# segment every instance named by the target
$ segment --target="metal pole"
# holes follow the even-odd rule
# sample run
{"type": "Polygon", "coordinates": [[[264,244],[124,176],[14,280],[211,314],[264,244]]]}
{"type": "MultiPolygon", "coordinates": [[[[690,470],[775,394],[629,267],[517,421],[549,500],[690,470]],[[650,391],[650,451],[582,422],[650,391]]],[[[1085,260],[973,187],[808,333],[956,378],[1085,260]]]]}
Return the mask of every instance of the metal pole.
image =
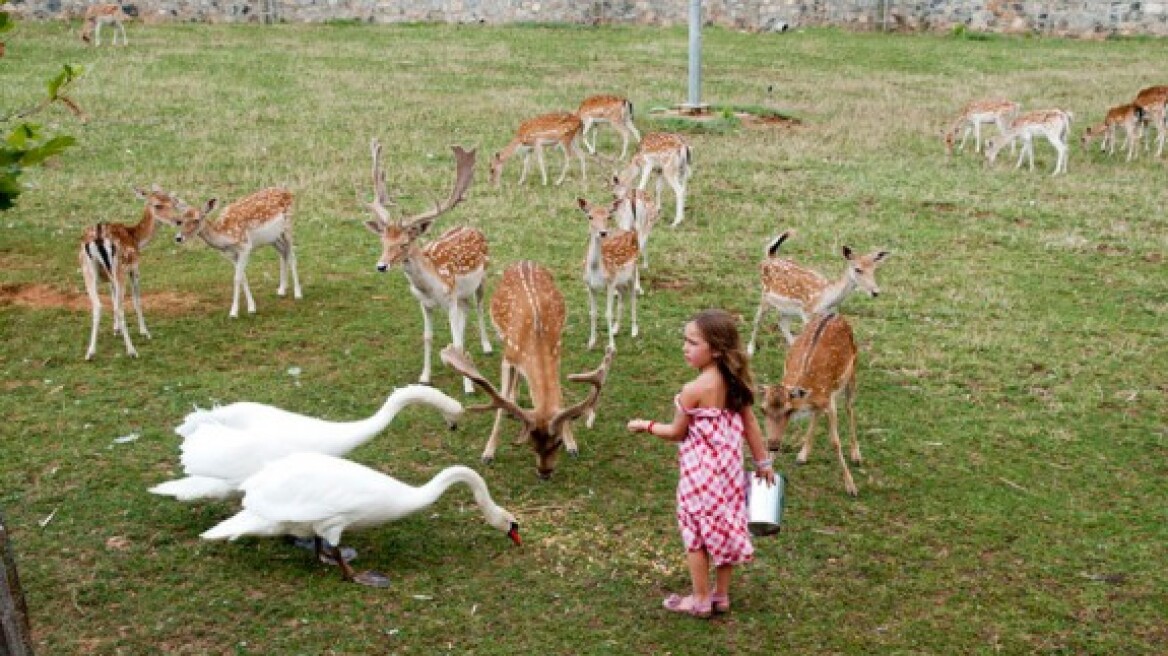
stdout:
{"type": "Polygon", "coordinates": [[[28,620],[28,611],[17,575],[15,561],[9,545],[7,532],[2,514],[0,514],[0,654],[7,656],[33,656],[31,632],[28,620]]]}
{"type": "Polygon", "coordinates": [[[701,0],[691,0],[689,16],[689,91],[687,108],[691,110],[696,111],[700,109],[700,96],[701,76],[700,72],[701,54],[701,0]]]}

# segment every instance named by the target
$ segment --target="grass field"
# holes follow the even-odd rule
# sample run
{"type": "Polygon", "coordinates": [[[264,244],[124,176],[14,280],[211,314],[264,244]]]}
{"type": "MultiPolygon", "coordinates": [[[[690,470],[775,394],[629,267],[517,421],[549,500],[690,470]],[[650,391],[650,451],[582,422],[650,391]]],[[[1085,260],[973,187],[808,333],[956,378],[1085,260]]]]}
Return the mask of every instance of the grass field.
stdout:
{"type": "MultiPolygon", "coordinates": [[[[575,106],[592,92],[618,92],[634,99],[642,133],[654,130],[648,109],[685,99],[687,34],[683,29],[549,27],[134,24],[128,48],[85,49],[68,23],[24,23],[10,40],[0,73],[3,112],[30,104],[62,62],[91,68],[73,96],[93,118],[84,127],[59,108],[38,118],[80,142],[51,168],[29,172],[18,208],[0,215],[1,497],[41,654],[427,654],[972,653],[1149,654],[1167,652],[1168,434],[1168,225],[1163,212],[1165,164],[1144,153],[1132,164],[1078,147],[1082,129],[1147,85],[1163,83],[1164,40],[1081,41],[857,34],[822,29],[771,36],[706,29],[702,97],[712,103],[775,108],[802,124],[690,134],[696,166],[685,223],[652,234],[639,340],[623,333],[595,428],[576,430],[582,449],[547,482],[537,481],[531,450],[504,442],[492,467],[478,464],[492,417],[472,415],[450,434],[437,414],[413,408],[350,458],[416,484],[456,462],[483,472],[497,501],[519,515],[526,543],[518,549],[482,522],[468,492],[458,487],[425,514],[345,538],[362,553],[356,565],[390,573],[389,590],[362,589],[275,539],[204,544],[197,534],[234,512],[233,503],[184,505],[145,493],[179,471],[175,426],[192,407],[250,399],[336,420],[365,416],[421,370],[421,315],[401,272],[376,273],[380,244],[360,223],[368,217],[370,136],[381,139],[391,188],[404,212],[421,210],[449,188],[454,143],[479,148],[479,170],[469,198],[437,226],[477,225],[491,240],[493,272],[526,257],[550,266],[569,302],[563,369],[590,370],[601,354],[587,351],[587,302],[579,271],[587,234],[575,197],[604,200],[612,159],[591,158],[586,183],[575,168],[562,187],[517,186],[518,162],[509,163],[500,189],[486,185],[486,160],[527,116],[575,106]],[[821,433],[810,463],[796,469],[792,450],[778,458],[789,484],[783,533],[756,541],[757,561],[736,573],[733,613],[708,623],[667,615],[660,598],[689,585],[674,517],[675,447],[622,429],[630,416],[668,417],[672,397],[690,377],[679,352],[681,326],[695,310],[717,305],[740,315],[748,332],[758,300],[758,264],[766,241],[786,227],[798,230],[783,252],[834,277],[842,270],[840,247],[891,249],[877,299],[855,296],[843,305],[861,345],[857,410],[865,466],[854,469],[860,497],[845,496],[835,458],[821,433]],[[155,183],[197,204],[281,183],[294,191],[303,301],[277,298],[275,253],[261,250],[248,267],[259,313],[229,320],[231,267],[202,243],[179,246],[161,229],[141,265],[150,342],[135,335],[141,358],[130,361],[104,321],[95,362],[83,362],[90,320],[75,253],[81,229],[97,221],[134,221],[142,210],[130,189],[155,183]],[[970,152],[946,160],[939,134],[964,101],[1006,95],[1028,108],[1062,107],[1075,113],[1069,174],[1052,178],[1053,150],[1038,142],[1038,171],[1014,171],[1007,155],[990,169],[970,152]]],[[[781,378],[784,348],[771,314],[753,368],[764,383],[781,378]]],[[[459,379],[437,363],[435,385],[461,396],[459,379]]],[[[498,359],[473,349],[482,371],[497,377],[498,359]]],[[[449,340],[444,317],[437,316],[436,346],[449,340]]],[[[607,131],[601,147],[612,158],[620,143],[607,131]]]]}

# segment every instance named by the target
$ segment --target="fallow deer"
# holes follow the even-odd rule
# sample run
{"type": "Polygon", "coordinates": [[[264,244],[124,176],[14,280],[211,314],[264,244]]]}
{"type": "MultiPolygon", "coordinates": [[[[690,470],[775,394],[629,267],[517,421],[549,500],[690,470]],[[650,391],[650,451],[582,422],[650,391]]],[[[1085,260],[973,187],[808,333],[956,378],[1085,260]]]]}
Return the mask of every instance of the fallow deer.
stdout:
{"type": "Polygon", "coordinates": [[[630,134],[638,143],[642,138],[633,121],[633,105],[627,98],[611,95],[596,95],[585,99],[576,112],[583,122],[582,131],[582,140],[590,153],[596,154],[596,132],[593,132],[592,142],[588,142],[588,137],[593,128],[602,123],[608,123],[620,134],[622,141],[621,160],[626,156],[630,134]]]}
{"type": "Polygon", "coordinates": [[[1093,140],[1102,136],[1100,150],[1107,152],[1109,156],[1114,155],[1116,143],[1116,130],[1121,127],[1124,131],[1124,143],[1122,147],[1127,150],[1127,156],[1125,161],[1131,161],[1135,156],[1137,143],[1141,140],[1140,134],[1145,115],[1144,109],[1134,103],[1130,103],[1110,108],[1101,124],[1087,127],[1081,139],[1084,148],[1088,148],[1093,140]]]}
{"type": "Polygon", "coordinates": [[[112,3],[90,5],[86,10],[84,16],[84,22],[80,37],[83,42],[88,43],[92,41],[94,46],[100,46],[100,32],[103,25],[112,25],[114,29],[112,44],[116,46],[118,33],[121,32],[123,46],[128,46],[128,41],[124,25],[130,18],[120,5],[112,3]]]}
{"type": "Polygon", "coordinates": [[[577,198],[577,204],[589,219],[589,240],[583,267],[583,276],[589,298],[590,334],[587,348],[594,349],[597,339],[596,323],[597,313],[595,294],[600,291],[605,291],[607,300],[606,317],[609,338],[608,349],[615,349],[615,334],[619,332],[620,319],[623,309],[624,298],[628,297],[632,337],[637,337],[639,333],[636,310],[636,290],[639,286],[639,270],[637,266],[639,240],[636,230],[610,229],[608,223],[622,202],[619,198],[610,207],[593,205],[583,198],[577,198]],[[613,310],[614,298],[616,302],[616,313],[614,318],[613,310]]]}
{"type": "Polygon", "coordinates": [[[957,148],[958,152],[963,151],[968,137],[972,131],[975,139],[975,152],[982,152],[981,128],[982,124],[995,124],[1000,135],[1005,133],[1018,113],[1021,105],[1013,101],[1001,99],[973,100],[965,105],[959,115],[945,132],[944,137],[947,155],[953,155],[956,133],[963,129],[961,141],[957,148]]]}
{"type": "Polygon", "coordinates": [[[474,410],[498,408],[492,432],[482,455],[483,463],[493,462],[504,411],[523,424],[523,440],[530,442],[536,456],[537,472],[541,478],[549,478],[555,469],[561,445],[573,456],[579,452],[569,423],[587,413],[589,428],[595,416],[595,408],[615,352],[608,349],[599,368],[590,373],[567,376],[569,381],[590,383],[594,387],[585,398],[572,406],[564,407],[560,378],[562,335],[566,312],[564,299],[548,269],[531,261],[521,261],[507,267],[492,297],[490,309],[492,320],[504,346],[501,382],[498,390],[478,372],[466,351],[453,346],[446,347],[441,354],[443,361],[460,373],[471,378],[492,400],[492,405],[474,410]],[[529,410],[518,406],[516,396],[520,374],[526,381],[533,408],[529,410]]]}
{"type": "MultiPolygon", "coordinates": [[[[659,206],[645,191],[622,183],[618,175],[614,175],[612,181],[614,198],[617,202],[616,217],[617,226],[624,230],[636,230],[638,239],[638,246],[642,259],[641,268],[648,270],[649,262],[647,248],[648,238],[659,217],[659,206]]],[[[643,294],[638,277],[637,292],[643,294]]]]}
{"type": "Polygon", "coordinates": [[[1073,116],[1070,112],[1058,109],[1028,111],[1017,117],[1010,128],[1005,133],[986,142],[985,154],[989,165],[993,165],[1001,148],[1017,139],[1021,139],[1022,147],[1015,168],[1020,168],[1024,159],[1029,158],[1029,170],[1034,171],[1033,139],[1037,136],[1045,137],[1058,153],[1053,175],[1067,172],[1068,147],[1067,142],[1071,121],[1073,116]]]}
{"type": "Polygon", "coordinates": [[[114,223],[99,223],[86,229],[81,240],[78,257],[86,289],[92,308],[92,320],[91,337],[85,358],[90,361],[95,354],[101,311],[101,302],[98,289],[99,280],[108,279],[111,285],[112,310],[115,336],[120,332],[123,336],[128,357],[137,357],[137,352],[133,345],[125,322],[124,311],[125,277],[129,277],[134,308],[138,319],[140,334],[150,338],[141,308],[139,281],[140,254],[153,236],[158,222],[173,222],[179,214],[181,203],[178,199],[154,185],[150,191],[135,189],[135,194],[146,203],[140,221],[132,226],[114,223]]]}
{"type": "Polygon", "coordinates": [[[579,148],[584,122],[574,113],[557,112],[543,115],[525,121],[520,125],[515,137],[502,150],[493,155],[490,164],[490,177],[492,184],[499,185],[504,163],[517,153],[523,155],[523,167],[519,183],[524,184],[528,170],[530,153],[534,150],[541,173],[543,184],[547,186],[548,180],[543,151],[543,146],[556,145],[563,151],[565,159],[561,174],[555,184],[562,184],[570,166],[572,153],[578,157],[581,169],[581,181],[586,178],[586,165],[583,151],[579,148]]]}
{"type": "Polygon", "coordinates": [[[1161,157],[1168,131],[1168,86],[1152,86],[1140,90],[1132,102],[1144,111],[1145,119],[1153,124],[1157,132],[1157,144],[1156,157],[1161,157]]]}
{"type": "Polygon", "coordinates": [[[809,425],[796,460],[797,464],[805,464],[809,457],[817,416],[827,414],[830,438],[842,468],[845,488],[848,494],[856,496],[858,492],[842,450],[838,427],[838,402],[842,394],[848,416],[851,437],[850,458],[855,465],[863,464],[857,440],[854,409],[857,351],[852,330],[847,321],[837,314],[827,314],[819,317],[801,333],[787,354],[783,379],[780,385],[764,386],[762,396],[769,450],[780,451],[789,419],[810,414],[809,425]]]}
{"type": "Polygon", "coordinates": [[[177,223],[176,242],[182,243],[197,235],[209,246],[219,252],[234,265],[233,298],[228,317],[238,318],[241,288],[246,298],[247,312],[253,315],[256,311],[256,305],[246,275],[246,268],[252,252],[261,246],[270,245],[278,252],[280,260],[280,279],[277,294],[282,297],[286,295],[287,272],[290,268],[295,299],[302,299],[302,292],[298,277],[296,257],[294,249],[292,213],[293,193],[286,189],[272,187],[255,192],[225,207],[216,222],[208,222],[207,215],[219,204],[216,198],[210,199],[201,210],[187,206],[177,223]]]}
{"type": "MultiPolygon", "coordinates": [[[[373,138],[371,145],[375,199],[369,206],[376,218],[365,223],[366,227],[381,238],[383,252],[377,264],[378,271],[384,272],[399,264],[409,282],[411,292],[420,304],[423,316],[424,364],[419,381],[429,385],[431,378],[431,358],[433,337],[432,312],[436,308],[447,310],[454,346],[463,349],[466,322],[472,298],[476,307],[482,351],[491,354],[492,348],[486,333],[482,306],[489,255],[486,237],[478,229],[456,226],[422,247],[418,242],[439,216],[449,211],[462,201],[472,181],[476,151],[467,151],[458,146],[452,148],[456,162],[455,182],[449,197],[427,212],[393,221],[387,207],[392,204],[386,191],[385,176],[380,164],[381,145],[373,138]]],[[[468,395],[474,391],[470,379],[464,379],[464,390],[468,395]]]]}
{"type": "Polygon", "coordinates": [[[798,317],[805,324],[815,315],[835,312],[847,296],[858,289],[865,291],[872,297],[878,296],[880,290],[875,277],[876,270],[890,254],[889,250],[878,250],[866,255],[857,255],[846,245],[841,249],[847,265],[837,281],[832,282],[819,273],[787,259],[778,257],[779,248],[795,231],[789,230],[782,233],[768,244],[766,257],[761,264],[762,297],[755,317],[753,330],[747,349],[749,355],[753,356],[761,320],[767,309],[774,308],[780,313],[780,329],[789,345],[794,343],[795,339],[790,331],[791,318],[798,317]]]}
{"type": "Polygon", "coordinates": [[[685,201],[688,181],[692,173],[692,156],[691,149],[680,135],[669,133],[650,133],[645,136],[632,160],[617,176],[617,184],[621,186],[630,186],[633,178],[641,174],[637,189],[646,189],[651,173],[659,173],[656,188],[656,201],[659,207],[663,182],[667,182],[675,192],[676,201],[675,218],[670,227],[675,227],[684,219],[685,201]]]}

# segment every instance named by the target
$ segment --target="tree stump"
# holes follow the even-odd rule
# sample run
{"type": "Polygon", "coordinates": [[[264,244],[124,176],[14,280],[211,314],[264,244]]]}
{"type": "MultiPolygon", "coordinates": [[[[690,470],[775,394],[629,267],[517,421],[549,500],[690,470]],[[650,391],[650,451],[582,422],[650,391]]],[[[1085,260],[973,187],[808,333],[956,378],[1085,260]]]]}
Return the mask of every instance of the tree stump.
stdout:
{"type": "Polygon", "coordinates": [[[8,534],[2,513],[0,513],[0,656],[32,656],[33,654],[27,608],[17,573],[15,560],[9,543],[8,534]]]}

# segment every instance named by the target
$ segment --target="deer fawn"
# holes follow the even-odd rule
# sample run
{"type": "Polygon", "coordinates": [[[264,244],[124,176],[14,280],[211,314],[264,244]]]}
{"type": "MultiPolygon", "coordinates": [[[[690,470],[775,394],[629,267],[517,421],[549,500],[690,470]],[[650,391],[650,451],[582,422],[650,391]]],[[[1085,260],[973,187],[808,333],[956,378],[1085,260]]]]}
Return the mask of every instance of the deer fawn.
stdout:
{"type": "Polygon", "coordinates": [[[880,291],[875,278],[875,271],[891,253],[882,249],[860,257],[847,246],[842,247],[842,254],[847,263],[838,280],[832,282],[816,271],[803,267],[790,260],[778,257],[779,247],[795,232],[790,230],[782,233],[768,244],[766,257],[761,264],[762,297],[755,317],[753,330],[747,349],[749,355],[753,356],[761,320],[767,309],[774,308],[780,313],[779,327],[790,346],[795,340],[790,330],[791,317],[798,317],[805,324],[814,316],[836,311],[848,295],[859,288],[875,298],[880,291]]]}
{"type": "MultiPolygon", "coordinates": [[[[621,183],[619,176],[614,175],[612,181],[614,198],[617,202],[615,215],[618,228],[625,230],[635,230],[638,238],[638,246],[642,259],[642,268],[647,270],[649,263],[647,249],[648,238],[659,217],[659,205],[644,191],[621,183]]],[[[642,293],[638,275],[637,293],[642,293]]]]}
{"type": "Polygon", "coordinates": [[[521,123],[516,135],[503,150],[493,155],[490,164],[490,176],[492,184],[499,185],[504,163],[517,153],[523,155],[523,167],[519,183],[524,184],[528,170],[530,153],[534,150],[541,173],[543,184],[547,186],[548,180],[543,151],[543,146],[556,145],[563,151],[565,159],[561,174],[555,184],[562,184],[570,166],[572,153],[578,157],[581,169],[581,181],[586,178],[586,167],[584,154],[579,145],[583,128],[583,122],[576,114],[560,112],[538,116],[521,123]]]}
{"type": "Polygon", "coordinates": [[[1168,112],[1165,107],[1168,103],[1168,86],[1152,86],[1141,90],[1137,95],[1133,103],[1142,109],[1146,118],[1155,126],[1157,133],[1157,142],[1156,158],[1160,157],[1164,148],[1165,140],[1168,135],[1168,112]]]}
{"type": "Polygon", "coordinates": [[[131,20],[119,4],[92,4],[86,10],[84,16],[84,22],[80,37],[83,42],[88,43],[92,40],[95,47],[100,45],[100,32],[102,26],[108,24],[113,26],[114,32],[112,44],[117,46],[117,37],[120,31],[122,38],[123,46],[129,45],[123,22],[131,20]]]}
{"type": "Polygon", "coordinates": [[[676,202],[675,218],[670,227],[675,227],[684,219],[685,201],[688,181],[692,173],[692,159],[691,150],[682,137],[672,133],[650,133],[645,136],[632,160],[616,177],[618,186],[625,187],[630,186],[634,177],[641,174],[637,189],[645,189],[651,173],[659,172],[656,188],[656,201],[659,207],[663,182],[667,182],[675,192],[676,202]]]}
{"type": "Polygon", "coordinates": [[[1072,113],[1058,109],[1029,111],[1020,115],[1005,133],[986,142],[985,154],[989,165],[993,165],[1001,148],[1017,139],[1021,139],[1022,147],[1015,168],[1020,168],[1024,159],[1029,158],[1029,170],[1033,171],[1034,166],[1033,145],[1033,137],[1038,136],[1045,137],[1058,153],[1053,176],[1067,171],[1068,150],[1067,143],[1072,113]]]}
{"type": "Polygon", "coordinates": [[[975,152],[982,152],[981,128],[982,124],[995,124],[1000,135],[1005,133],[1018,113],[1021,105],[1012,101],[1000,99],[970,101],[944,133],[944,139],[947,155],[953,155],[956,133],[964,128],[960,143],[957,147],[958,152],[963,151],[968,137],[972,131],[975,139],[975,152]]]}
{"type": "Polygon", "coordinates": [[[626,156],[630,134],[638,143],[642,138],[633,121],[633,105],[628,99],[612,95],[596,95],[585,99],[576,112],[582,121],[582,140],[589,153],[596,154],[596,135],[598,131],[592,129],[602,123],[608,123],[619,133],[622,139],[621,160],[626,156]],[[593,135],[592,142],[587,141],[590,131],[593,135]]]}
{"type": "Polygon", "coordinates": [[[1145,115],[1144,109],[1134,103],[1130,103],[1110,108],[1101,124],[1090,126],[1086,129],[1081,139],[1083,147],[1087,149],[1095,138],[1102,136],[1100,150],[1107,152],[1109,156],[1114,155],[1117,128],[1122,128],[1124,132],[1124,142],[1123,146],[1127,151],[1126,161],[1131,161],[1135,155],[1137,142],[1141,139],[1140,134],[1145,115]]]}
{"type": "Polygon", "coordinates": [[[139,268],[140,254],[154,234],[157,222],[172,222],[177,218],[180,208],[180,201],[154,184],[149,192],[135,188],[135,194],[146,203],[139,223],[131,226],[114,223],[99,223],[84,230],[78,255],[85,286],[92,306],[92,320],[91,337],[85,359],[90,360],[95,356],[101,309],[101,302],[98,289],[99,282],[103,279],[110,281],[114,334],[122,333],[128,357],[137,357],[137,352],[133,345],[125,322],[124,307],[125,277],[129,277],[134,308],[138,319],[140,334],[150,338],[141,308],[139,281],[139,268]]]}
{"type": "Polygon", "coordinates": [[[587,349],[594,349],[597,339],[596,323],[597,313],[595,294],[599,291],[605,291],[607,296],[606,317],[609,338],[608,349],[615,349],[614,335],[618,333],[624,298],[629,297],[631,336],[636,338],[639,333],[636,310],[636,290],[639,286],[639,270],[637,266],[639,247],[638,235],[635,229],[609,229],[608,222],[622,202],[619,198],[611,207],[591,205],[584,198],[577,198],[577,204],[589,219],[589,240],[584,262],[583,275],[589,298],[590,334],[587,349]],[[616,314],[614,319],[613,309],[614,297],[616,301],[616,314]]]}
{"type": "Polygon", "coordinates": [[[254,315],[256,306],[246,275],[246,268],[252,252],[259,247],[270,244],[278,252],[280,260],[280,279],[277,295],[286,296],[287,270],[291,270],[295,300],[302,298],[293,243],[291,206],[293,202],[293,194],[284,188],[265,188],[224,207],[217,222],[208,222],[207,215],[219,204],[217,199],[211,198],[200,211],[187,206],[177,223],[176,242],[182,243],[197,235],[209,246],[216,250],[234,264],[233,298],[228,317],[238,318],[241,288],[246,298],[247,312],[254,315]]]}
{"type": "MultiPolygon", "coordinates": [[[[377,264],[378,271],[384,272],[399,264],[409,282],[411,292],[419,302],[423,313],[424,365],[419,381],[429,385],[431,378],[431,357],[433,337],[432,313],[435,308],[447,310],[454,346],[463,349],[466,322],[472,298],[476,309],[483,353],[491,353],[492,348],[485,329],[482,306],[486,273],[489,260],[487,239],[480,230],[466,227],[452,228],[423,247],[417,242],[439,216],[452,209],[463,200],[473,178],[475,151],[467,151],[458,146],[453,147],[456,163],[455,183],[449,197],[431,210],[414,216],[393,221],[387,208],[391,203],[386,190],[385,176],[380,164],[381,145],[373,138],[371,145],[375,199],[369,206],[377,218],[364,224],[382,240],[383,252],[377,264]]],[[[464,379],[464,393],[471,394],[474,388],[470,379],[464,379]]]]}
{"type": "Polygon", "coordinates": [[[448,346],[440,353],[443,361],[460,373],[472,379],[492,400],[492,405],[473,410],[498,408],[492,432],[482,455],[483,463],[493,462],[504,411],[523,424],[523,440],[530,442],[536,456],[538,474],[544,480],[554,472],[561,444],[572,455],[577,455],[578,449],[569,423],[587,413],[589,417],[586,425],[590,427],[595,416],[595,408],[615,351],[608,350],[599,368],[590,373],[567,376],[569,381],[589,383],[594,387],[583,400],[565,409],[559,374],[561,361],[562,335],[566,312],[564,299],[549,270],[531,261],[521,261],[507,267],[492,297],[490,309],[492,320],[504,346],[500,389],[496,388],[479,373],[467,353],[454,346],[448,346]],[[533,408],[528,411],[515,402],[520,374],[526,380],[533,408]]]}
{"type": "Polygon", "coordinates": [[[844,397],[851,434],[850,458],[855,465],[863,464],[856,436],[854,408],[857,351],[851,327],[844,318],[836,314],[827,314],[819,317],[799,335],[786,357],[784,376],[780,385],[764,386],[762,396],[769,450],[780,451],[789,419],[810,413],[809,425],[795,462],[805,464],[809,457],[817,416],[827,414],[830,438],[842,468],[845,487],[848,494],[856,497],[858,492],[843,454],[838,428],[837,408],[840,395],[844,397]]]}

